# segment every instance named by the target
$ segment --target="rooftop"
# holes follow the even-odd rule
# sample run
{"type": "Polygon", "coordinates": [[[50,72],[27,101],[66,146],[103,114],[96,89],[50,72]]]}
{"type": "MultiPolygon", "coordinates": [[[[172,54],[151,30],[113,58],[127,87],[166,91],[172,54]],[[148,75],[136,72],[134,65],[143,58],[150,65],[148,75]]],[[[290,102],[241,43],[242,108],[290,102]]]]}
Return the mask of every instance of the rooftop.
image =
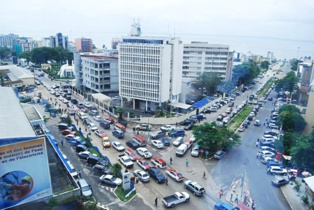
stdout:
{"type": "MultiPolygon", "coordinates": [[[[35,133],[30,123],[27,118],[19,101],[12,88],[8,87],[0,87],[0,125],[1,131],[0,136],[0,140],[9,139],[16,139],[23,140],[32,138],[36,137],[35,133]]],[[[4,142],[0,142],[0,146],[1,144],[4,142]]]]}

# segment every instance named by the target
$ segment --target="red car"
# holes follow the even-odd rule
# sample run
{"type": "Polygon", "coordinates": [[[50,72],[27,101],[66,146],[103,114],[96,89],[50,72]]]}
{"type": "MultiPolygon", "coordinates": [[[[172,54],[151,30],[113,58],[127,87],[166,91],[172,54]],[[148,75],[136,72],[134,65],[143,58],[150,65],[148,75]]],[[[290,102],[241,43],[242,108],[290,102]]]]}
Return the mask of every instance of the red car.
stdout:
{"type": "Polygon", "coordinates": [[[170,177],[178,182],[183,181],[184,179],[183,175],[181,173],[174,169],[170,168],[168,168],[166,172],[167,175],[170,176],[170,177]]]}
{"type": "Polygon", "coordinates": [[[159,158],[152,158],[151,161],[152,164],[162,169],[167,167],[166,163],[163,159],[159,158]]]}
{"type": "Polygon", "coordinates": [[[109,123],[112,124],[114,123],[114,119],[112,117],[108,117],[108,118],[105,119],[111,122],[109,123]]]}
{"type": "Polygon", "coordinates": [[[73,135],[77,132],[73,131],[72,131],[68,129],[64,130],[63,130],[60,132],[64,135],[74,134],[73,135]]]}
{"type": "Polygon", "coordinates": [[[136,161],[138,158],[134,152],[130,149],[126,149],[128,150],[125,150],[124,154],[130,157],[132,161],[136,161]]]}
{"type": "Polygon", "coordinates": [[[151,167],[147,160],[146,161],[143,157],[142,159],[138,159],[137,162],[137,163],[143,170],[147,170],[151,167]]]}

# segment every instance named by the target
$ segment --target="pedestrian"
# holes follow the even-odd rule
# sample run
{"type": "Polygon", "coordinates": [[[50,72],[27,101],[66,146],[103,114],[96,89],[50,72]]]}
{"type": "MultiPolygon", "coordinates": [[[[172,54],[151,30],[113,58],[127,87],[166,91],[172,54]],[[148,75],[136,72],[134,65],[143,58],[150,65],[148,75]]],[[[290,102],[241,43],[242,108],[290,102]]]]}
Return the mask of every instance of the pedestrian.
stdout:
{"type": "Polygon", "coordinates": [[[219,198],[220,200],[223,194],[222,190],[220,190],[219,193],[219,198]]]}
{"type": "Polygon", "coordinates": [[[256,209],[256,205],[255,204],[252,206],[252,210],[255,210],[256,209]]]}
{"type": "Polygon", "coordinates": [[[155,200],[155,205],[157,208],[158,202],[158,197],[156,197],[155,200]]]}
{"type": "Polygon", "coordinates": [[[166,176],[165,181],[166,185],[168,185],[168,180],[166,176]]]}
{"type": "Polygon", "coordinates": [[[93,192],[92,186],[89,184],[89,187],[92,192],[93,192]]]}
{"type": "Polygon", "coordinates": [[[78,126],[78,119],[76,119],[76,122],[78,126]]]}
{"type": "Polygon", "coordinates": [[[266,123],[268,120],[268,118],[266,118],[266,123]]]}
{"type": "Polygon", "coordinates": [[[256,143],[256,148],[258,148],[259,144],[258,140],[256,143]]]}
{"type": "Polygon", "coordinates": [[[172,166],[172,157],[170,157],[170,163],[172,166]]]}
{"type": "Polygon", "coordinates": [[[205,170],[203,174],[203,179],[206,179],[206,175],[205,170]]]}
{"type": "Polygon", "coordinates": [[[188,167],[189,162],[187,158],[186,161],[186,167],[188,167]]]}
{"type": "Polygon", "coordinates": [[[237,194],[235,199],[235,203],[238,204],[238,194],[237,194]]]}
{"type": "Polygon", "coordinates": [[[234,202],[232,200],[233,197],[233,194],[231,192],[230,197],[230,202],[234,202]]]}
{"type": "Polygon", "coordinates": [[[257,142],[259,142],[259,138],[257,138],[257,142]]]}
{"type": "Polygon", "coordinates": [[[265,121],[264,124],[263,122],[264,126],[266,125],[265,121]]]}
{"type": "Polygon", "coordinates": [[[252,204],[251,206],[252,210],[254,206],[254,200],[252,200],[252,204]]]}
{"type": "Polygon", "coordinates": [[[134,126],[133,128],[133,132],[135,133],[135,129],[136,130],[134,126]]]}
{"type": "Polygon", "coordinates": [[[258,160],[259,156],[259,152],[258,151],[256,157],[258,160]]]}
{"type": "Polygon", "coordinates": [[[62,139],[61,144],[63,148],[63,143],[64,143],[62,139]]]}

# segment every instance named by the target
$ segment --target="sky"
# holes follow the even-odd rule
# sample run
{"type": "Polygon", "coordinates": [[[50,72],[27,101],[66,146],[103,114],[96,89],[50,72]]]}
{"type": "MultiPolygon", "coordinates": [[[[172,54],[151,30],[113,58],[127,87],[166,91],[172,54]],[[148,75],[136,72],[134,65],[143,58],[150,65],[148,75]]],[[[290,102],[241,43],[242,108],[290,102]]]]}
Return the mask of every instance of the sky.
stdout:
{"type": "Polygon", "coordinates": [[[230,49],[238,52],[259,54],[266,56],[267,51],[273,51],[277,58],[292,58],[298,56],[314,56],[314,0],[265,0],[261,1],[243,0],[223,0],[219,1],[201,0],[188,1],[184,0],[91,0],[87,1],[77,0],[56,0],[52,1],[38,0],[25,1],[21,0],[12,0],[1,3],[0,12],[0,34],[14,33],[20,36],[32,37],[37,40],[60,32],[65,35],[71,40],[82,37],[91,38],[96,46],[100,47],[104,44],[111,49],[111,39],[129,35],[130,27],[134,20],[139,20],[142,31],[142,36],[179,36],[185,44],[191,41],[205,41],[212,44],[223,44],[230,45],[230,49]]]}

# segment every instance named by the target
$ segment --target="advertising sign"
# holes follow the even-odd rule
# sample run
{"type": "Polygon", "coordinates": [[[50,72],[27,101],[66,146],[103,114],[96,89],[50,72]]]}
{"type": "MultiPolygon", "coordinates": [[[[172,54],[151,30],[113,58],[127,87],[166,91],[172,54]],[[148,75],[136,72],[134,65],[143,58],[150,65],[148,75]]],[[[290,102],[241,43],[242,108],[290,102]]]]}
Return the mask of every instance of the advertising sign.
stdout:
{"type": "Polygon", "coordinates": [[[31,140],[14,144],[2,146],[0,148],[0,209],[4,209],[13,207],[52,195],[52,191],[50,175],[48,161],[47,150],[44,138],[33,140],[31,140]]]}

